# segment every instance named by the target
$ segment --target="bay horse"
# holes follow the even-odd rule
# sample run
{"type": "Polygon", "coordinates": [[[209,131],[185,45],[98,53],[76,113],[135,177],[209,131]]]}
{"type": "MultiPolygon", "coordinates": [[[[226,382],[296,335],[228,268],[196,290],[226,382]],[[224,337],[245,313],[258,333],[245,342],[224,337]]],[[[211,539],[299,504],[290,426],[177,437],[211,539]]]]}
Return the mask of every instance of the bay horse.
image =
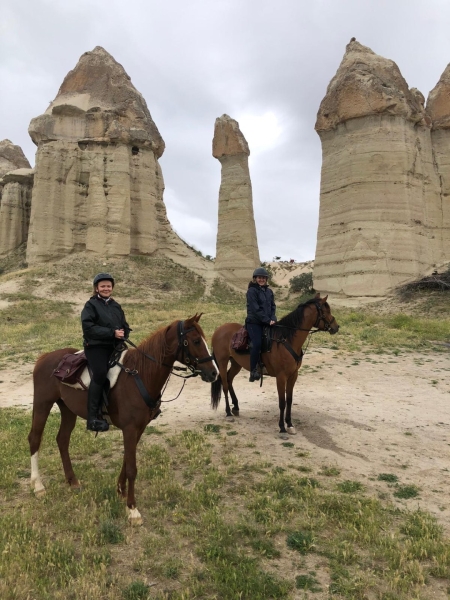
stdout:
{"type": "MultiPolygon", "coordinates": [[[[122,468],[117,481],[117,493],[126,499],[128,519],[132,525],[142,525],[142,518],[136,506],[135,492],[136,466],[136,447],[148,423],[158,415],[161,402],[161,391],[172,371],[175,360],[187,365],[193,375],[200,374],[203,381],[212,382],[217,378],[217,366],[208,348],[203,331],[198,322],[202,314],[196,315],[184,321],[176,321],[153,334],[136,347],[128,350],[123,359],[123,367],[116,383],[109,393],[108,402],[108,411],[112,424],[121,430],[123,435],[124,453],[122,468]],[[147,393],[147,401],[140,392],[137,372],[147,393]]],[[[64,348],[42,355],[36,362],[33,373],[34,390],[32,424],[28,438],[31,458],[31,488],[37,496],[45,495],[45,489],[38,469],[38,453],[47,419],[53,405],[57,404],[61,414],[60,428],[56,437],[66,479],[71,488],[79,488],[80,484],[73,470],[69,452],[70,438],[78,417],[87,419],[87,391],[66,385],[52,375],[64,354],[77,352],[72,348],[64,348]]]]}
{"type": "MultiPolygon", "coordinates": [[[[327,301],[328,295],[321,299],[319,293],[315,297],[300,305],[293,311],[279,320],[276,324],[270,327],[272,342],[271,351],[262,353],[261,358],[268,375],[276,378],[280,412],[279,419],[280,433],[296,434],[295,428],[292,423],[291,412],[294,386],[296,382],[303,355],[302,347],[312,328],[334,334],[338,332],[339,326],[331,313],[330,307],[327,301]]],[[[237,397],[233,388],[233,380],[243,367],[250,372],[250,354],[237,353],[231,347],[232,336],[243,326],[237,323],[226,323],[215,330],[212,339],[213,356],[219,368],[219,377],[211,384],[211,406],[216,410],[220,401],[222,386],[225,394],[227,419],[239,415],[239,406],[237,397]],[[231,395],[233,406],[231,411],[228,396],[228,391],[231,395]],[[229,362],[230,366],[227,372],[229,362]]]]}

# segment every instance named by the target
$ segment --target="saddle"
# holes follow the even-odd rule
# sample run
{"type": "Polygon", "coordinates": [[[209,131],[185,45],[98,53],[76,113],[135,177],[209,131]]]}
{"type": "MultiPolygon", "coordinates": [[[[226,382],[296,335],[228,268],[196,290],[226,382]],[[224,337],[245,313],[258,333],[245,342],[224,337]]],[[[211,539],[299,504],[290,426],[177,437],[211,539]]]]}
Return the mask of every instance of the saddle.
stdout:
{"type": "MultiPolygon", "coordinates": [[[[248,335],[248,331],[243,327],[232,336],[231,344],[231,348],[236,352],[240,354],[249,354],[252,346],[252,343],[248,335]]],[[[272,339],[270,333],[270,326],[264,326],[263,329],[261,352],[262,353],[270,352],[272,347],[272,339]]]]}
{"type": "Polygon", "coordinates": [[[52,374],[63,383],[71,385],[79,384],[85,390],[88,388],[82,380],[82,375],[87,366],[87,360],[84,351],[81,351],[76,353],[64,355],[57,367],[54,370],[52,374]]]}

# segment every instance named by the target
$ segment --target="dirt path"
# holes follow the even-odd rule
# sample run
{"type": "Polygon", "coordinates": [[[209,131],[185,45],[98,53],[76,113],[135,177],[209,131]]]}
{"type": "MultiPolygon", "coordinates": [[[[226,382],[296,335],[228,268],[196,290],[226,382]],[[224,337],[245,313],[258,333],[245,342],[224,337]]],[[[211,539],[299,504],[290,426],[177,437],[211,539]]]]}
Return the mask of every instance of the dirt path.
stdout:
{"type": "MultiPolygon", "coordinates": [[[[298,434],[288,437],[297,450],[307,454],[302,463],[312,468],[311,474],[318,473],[323,466],[334,467],[340,470],[339,480],[360,480],[377,494],[385,494],[403,507],[428,509],[450,531],[450,352],[423,354],[408,353],[400,356],[367,354],[338,355],[333,350],[315,350],[306,355],[294,395],[293,418],[298,434]],[[421,489],[419,497],[406,500],[396,500],[386,482],[376,480],[381,472],[396,475],[402,485],[416,485],[421,489]]],[[[239,435],[228,438],[237,442],[241,454],[257,452],[279,466],[287,465],[292,458],[292,452],[288,452],[278,432],[278,404],[274,379],[265,378],[263,387],[247,381],[247,373],[241,372],[236,379],[235,388],[239,399],[241,416],[230,423],[226,421],[223,397],[217,413],[209,407],[209,386],[196,379],[189,380],[177,401],[163,405],[163,413],[153,424],[176,431],[210,423],[228,426],[239,435]]],[[[32,398],[31,365],[25,365],[15,370],[0,370],[0,407],[13,406],[31,407],[32,398]]],[[[163,399],[174,398],[180,389],[180,380],[172,377],[163,399]]]]}

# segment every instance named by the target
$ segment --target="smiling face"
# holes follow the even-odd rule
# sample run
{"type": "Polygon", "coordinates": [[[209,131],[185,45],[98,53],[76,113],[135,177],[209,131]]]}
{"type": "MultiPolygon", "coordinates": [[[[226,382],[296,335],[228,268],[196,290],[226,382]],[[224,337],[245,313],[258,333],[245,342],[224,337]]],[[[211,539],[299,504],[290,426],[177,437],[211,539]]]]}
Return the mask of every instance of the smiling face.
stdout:
{"type": "Polygon", "coordinates": [[[99,294],[101,297],[106,299],[110,297],[112,293],[113,289],[112,281],[108,280],[100,280],[95,288],[95,292],[99,294]]]}
{"type": "Polygon", "coordinates": [[[264,276],[258,276],[260,275],[256,276],[256,283],[257,281],[258,285],[263,286],[267,283],[267,280],[268,278],[264,276]]]}

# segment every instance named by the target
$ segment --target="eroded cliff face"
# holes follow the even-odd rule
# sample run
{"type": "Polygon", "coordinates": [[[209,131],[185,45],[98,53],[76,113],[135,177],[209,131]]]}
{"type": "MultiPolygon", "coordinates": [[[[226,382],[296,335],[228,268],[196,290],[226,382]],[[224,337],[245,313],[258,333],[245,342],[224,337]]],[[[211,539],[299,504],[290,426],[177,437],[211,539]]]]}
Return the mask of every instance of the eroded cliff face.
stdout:
{"type": "Polygon", "coordinates": [[[27,168],[22,168],[7,172],[2,178],[3,186],[1,193],[0,216],[0,255],[5,255],[19,246],[27,240],[30,216],[31,202],[34,170],[27,168]]]}
{"type": "Polygon", "coordinates": [[[314,286],[317,290],[350,296],[381,296],[398,284],[419,277],[433,269],[442,259],[442,219],[440,181],[434,161],[430,129],[431,121],[423,108],[424,98],[418,90],[409,89],[396,64],[375,54],[371,50],[352,40],[319,108],[316,125],[322,144],[322,163],[319,222],[314,273],[314,286]]]}
{"type": "Polygon", "coordinates": [[[93,51],[83,54],[75,68],[68,73],[56,97],[44,114],[32,120],[29,127],[30,136],[37,145],[35,176],[27,251],[27,260],[31,264],[59,257],[71,252],[84,250],[105,256],[152,253],[162,246],[170,246],[175,253],[186,247],[171,229],[163,201],[164,181],[158,161],[164,150],[164,142],[152,119],[143,96],[136,90],[122,66],[104,48],[96,47],[93,51]]]}
{"type": "Polygon", "coordinates": [[[439,81],[435,87],[430,93],[427,100],[426,111],[432,123],[431,135],[435,165],[439,175],[440,185],[440,210],[441,216],[442,258],[440,262],[445,262],[450,260],[450,63],[444,71],[439,81]]]}
{"type": "Polygon", "coordinates": [[[225,114],[216,119],[213,142],[213,156],[221,162],[221,182],[219,194],[218,230],[217,235],[215,268],[217,273],[224,277],[226,281],[241,289],[246,289],[253,271],[260,263],[253,209],[252,189],[248,164],[249,148],[237,122],[225,114]]]}

